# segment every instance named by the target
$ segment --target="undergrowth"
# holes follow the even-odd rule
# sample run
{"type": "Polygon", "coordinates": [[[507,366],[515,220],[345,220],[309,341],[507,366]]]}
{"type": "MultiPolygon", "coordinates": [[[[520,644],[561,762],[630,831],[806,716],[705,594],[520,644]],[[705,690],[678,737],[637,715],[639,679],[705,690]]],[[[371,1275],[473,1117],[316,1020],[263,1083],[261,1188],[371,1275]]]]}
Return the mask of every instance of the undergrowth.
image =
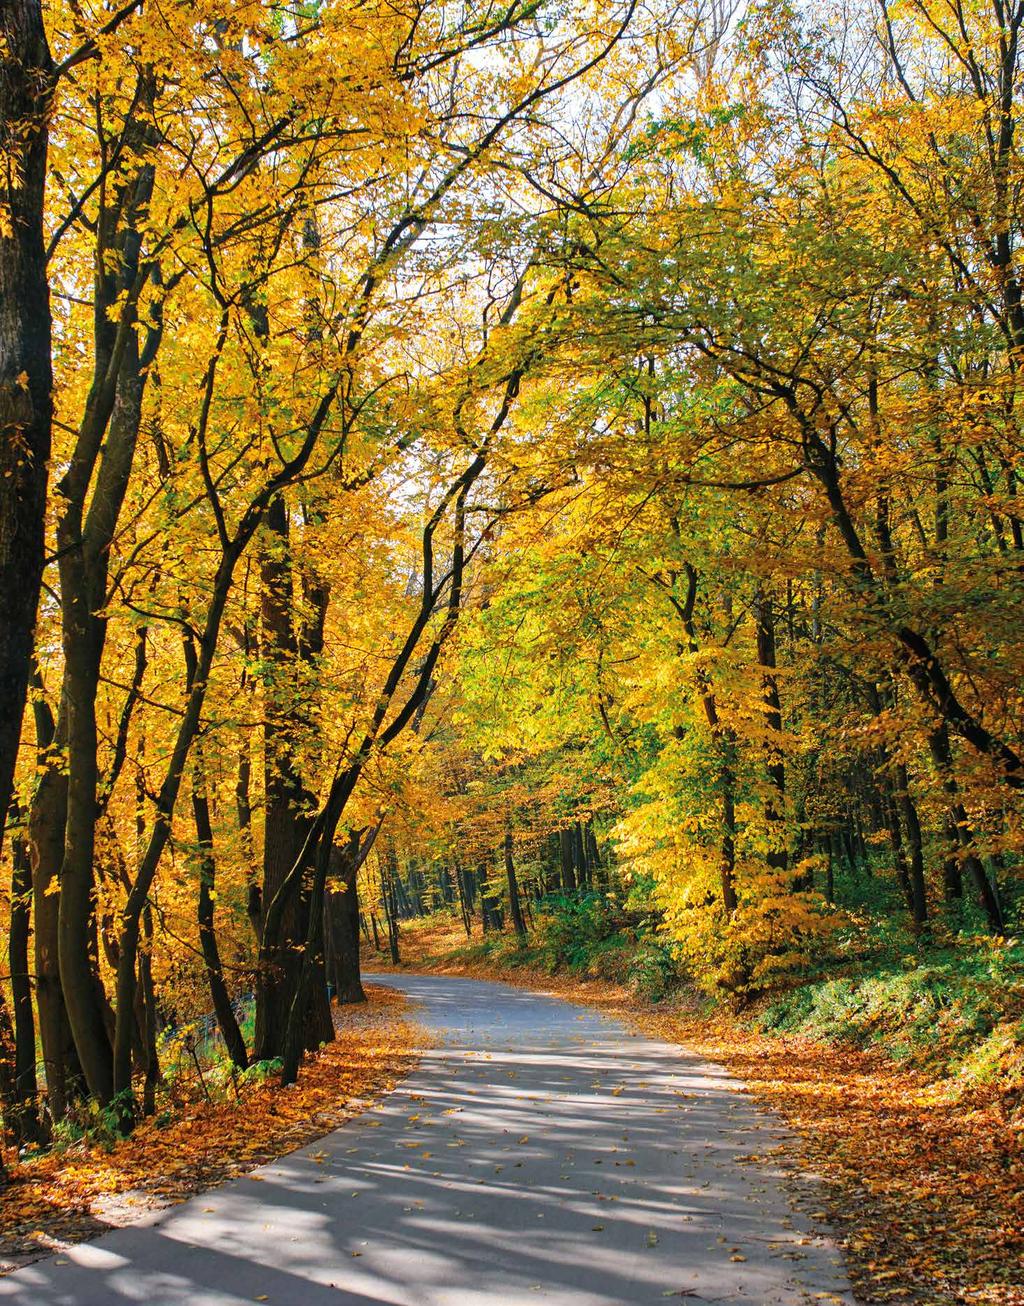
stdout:
{"type": "Polygon", "coordinates": [[[798,1032],[880,1050],[894,1061],[927,1071],[932,1078],[956,1080],[961,1088],[994,1085],[1014,1096],[1024,1092],[1024,942],[979,938],[953,948],[923,946],[898,958],[885,953],[863,961],[845,976],[812,978],[774,997],[754,1013],[755,1022],[766,1031],[798,1032]]]}
{"type": "Polygon", "coordinates": [[[646,1001],[659,1002],[681,982],[678,968],[670,944],[657,933],[657,921],[640,895],[632,895],[621,901],[612,895],[591,893],[576,897],[548,897],[533,905],[533,928],[525,941],[512,934],[491,934],[453,950],[452,960],[469,962],[486,961],[499,966],[537,969],[550,976],[560,972],[624,983],[646,1001]]]}

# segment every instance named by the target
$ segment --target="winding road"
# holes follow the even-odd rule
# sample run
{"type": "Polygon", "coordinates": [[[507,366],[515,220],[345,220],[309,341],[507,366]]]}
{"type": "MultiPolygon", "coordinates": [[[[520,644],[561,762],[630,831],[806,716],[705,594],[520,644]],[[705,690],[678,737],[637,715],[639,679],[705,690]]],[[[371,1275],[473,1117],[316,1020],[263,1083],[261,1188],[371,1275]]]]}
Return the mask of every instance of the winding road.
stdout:
{"type": "Polygon", "coordinates": [[[787,1306],[854,1302],[839,1255],[823,1229],[793,1209],[789,1185],[767,1154],[787,1137],[781,1122],[761,1110],[724,1071],[665,1043],[649,1040],[586,1008],[494,983],[433,976],[381,975],[372,978],[409,992],[436,1041],[415,1073],[383,1102],[319,1142],[130,1227],[118,1229],[0,1279],[0,1305],[35,1306],[225,1306],[262,1301],[271,1306],[482,1306],[522,1306],[545,1301],[567,1306],[608,1306],[669,1300],[787,1306]]]}

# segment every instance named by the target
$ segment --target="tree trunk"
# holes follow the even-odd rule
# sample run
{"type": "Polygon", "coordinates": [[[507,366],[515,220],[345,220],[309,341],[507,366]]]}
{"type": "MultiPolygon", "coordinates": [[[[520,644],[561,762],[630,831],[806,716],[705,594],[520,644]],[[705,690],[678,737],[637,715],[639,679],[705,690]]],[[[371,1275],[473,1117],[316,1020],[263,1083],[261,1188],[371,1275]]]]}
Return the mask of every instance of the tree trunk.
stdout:
{"type": "Polygon", "coordinates": [[[513,838],[511,826],[507,825],[503,842],[503,853],[507,884],[510,917],[517,937],[523,941],[527,936],[527,931],[521,908],[519,890],[513,855],[513,838]]]}
{"type": "Polygon", "coordinates": [[[469,902],[465,876],[460,863],[456,860],[454,872],[463,926],[468,940],[472,936],[472,910],[469,902]]]}
{"type": "Polygon", "coordinates": [[[252,833],[252,810],[250,796],[251,773],[250,740],[246,738],[241,742],[235,791],[236,812],[242,856],[244,860],[247,890],[247,912],[257,944],[262,940],[262,890],[257,876],[252,833]]]}
{"type": "MultiPolygon", "coordinates": [[[[146,381],[161,337],[159,321],[147,330],[145,356],[140,350],[134,310],[150,269],[143,259],[138,227],[152,195],[155,168],[145,158],[152,132],[143,113],[125,122],[126,159],[136,156],[134,169],[104,190],[96,226],[96,255],[93,377],[70,459],[58,487],[57,535],[67,732],[68,797],[58,930],[58,952],[69,1019],[89,1090],[100,1102],[108,1102],[115,1092],[114,1055],[109,1039],[100,1035],[105,997],[100,986],[88,983],[85,942],[94,910],[95,831],[99,807],[97,697],[106,633],[107,582],[110,552],[129,483],[139,434],[146,381]]],[[[139,84],[142,101],[151,103],[152,84],[139,84]]]]}
{"type": "Polygon", "coordinates": [[[1005,934],[1005,923],[1000,903],[985,869],[975,851],[974,835],[969,816],[959,796],[959,788],[954,774],[952,754],[948,733],[944,728],[939,728],[929,735],[929,747],[949,802],[950,825],[960,852],[960,861],[974,881],[990,932],[996,935],[1005,934]]]}
{"type": "Polygon", "coordinates": [[[785,766],[781,749],[782,714],[777,678],[773,673],[777,665],[774,615],[772,600],[759,585],[754,602],[758,664],[761,670],[764,721],[767,731],[779,741],[766,746],[766,770],[773,796],[766,800],[764,810],[769,842],[768,865],[775,869],[785,872],[789,863],[785,826],[785,766]]]}
{"type": "Polygon", "coordinates": [[[588,861],[586,844],[584,836],[584,825],[583,821],[577,821],[572,829],[574,862],[577,869],[577,880],[581,890],[585,892],[589,892],[591,885],[590,867],[588,861]]]}
{"type": "Polygon", "coordinates": [[[486,866],[482,864],[479,868],[478,875],[480,886],[480,896],[482,927],[485,934],[491,932],[501,932],[504,927],[504,919],[500,903],[486,866]]]}
{"type": "Polygon", "coordinates": [[[44,209],[50,104],[53,88],[53,70],[40,0],[9,0],[0,7],[0,128],[5,165],[0,182],[0,300],[0,704],[0,844],[11,798],[14,772],[30,673],[34,626],[44,559],[44,531],[53,406],[50,304],[44,240],[44,209]]]}
{"type": "Polygon", "coordinates": [[[94,671],[91,657],[82,655],[77,640],[80,629],[65,625],[65,647],[69,766],[64,855],[61,866],[58,920],[58,955],[62,987],[73,1038],[90,1094],[104,1104],[113,1097],[113,1064],[111,1043],[88,943],[95,912],[95,838],[97,774],[97,736],[95,714],[95,696],[98,683],[98,665],[94,671]]]}
{"type": "Polygon", "coordinates": [[[14,1030],[13,1098],[5,1111],[20,1144],[39,1141],[43,1138],[38,1111],[38,1088],[36,1074],[36,1040],[29,963],[29,945],[32,886],[28,847],[23,829],[18,829],[12,840],[12,865],[9,951],[14,1030]]]}
{"type": "Polygon", "coordinates": [[[577,893],[577,885],[572,847],[572,835],[569,827],[563,827],[558,831],[559,843],[559,860],[562,892],[568,896],[577,893]]]}
{"type": "MultiPolygon", "coordinates": [[[[58,963],[58,920],[60,897],[54,890],[59,883],[59,872],[63,854],[67,779],[57,755],[49,754],[33,798],[29,818],[29,843],[33,875],[34,953],[39,1031],[46,1082],[47,1107],[52,1120],[59,1121],[64,1119],[71,1101],[80,1096],[84,1088],[84,1081],[66,1010],[58,963]]],[[[61,729],[58,721],[54,749],[60,750],[61,729]]]]}
{"type": "MultiPolygon", "coordinates": [[[[706,671],[698,670],[696,678],[708,726],[719,757],[719,786],[721,791],[722,813],[719,871],[720,885],[723,907],[729,918],[735,913],[738,903],[735,885],[735,786],[734,763],[736,743],[733,731],[723,727],[719,714],[717,698],[712,681],[706,671]]],[[[694,616],[699,574],[689,562],[683,564],[688,586],[683,601],[670,598],[681,619],[686,633],[688,650],[693,655],[699,654],[700,648],[694,616]]]]}
{"type": "Polygon", "coordinates": [[[390,956],[393,965],[400,964],[398,928],[395,912],[394,881],[397,876],[397,856],[393,842],[389,839],[386,857],[387,872],[386,877],[382,866],[381,873],[381,887],[390,956]]]}
{"type": "Polygon", "coordinates": [[[158,1031],[158,1018],[155,989],[152,971],[153,923],[152,909],[147,906],[143,916],[143,924],[145,944],[140,951],[139,962],[139,980],[143,1010],[143,1031],[145,1054],[145,1074],[143,1094],[143,1110],[145,1115],[150,1116],[156,1112],[156,1089],[162,1078],[161,1074],[157,1041],[158,1031]]]}
{"type": "Polygon", "coordinates": [[[898,810],[895,802],[888,795],[883,805],[883,818],[888,832],[893,853],[897,879],[901,893],[908,908],[913,909],[913,896],[909,870],[907,862],[898,810]]]}
{"type": "Polygon", "coordinates": [[[897,798],[906,831],[910,854],[910,875],[911,907],[916,931],[921,932],[928,928],[928,910],[924,863],[922,831],[916,805],[910,792],[908,771],[904,763],[900,762],[896,767],[897,798]]]}
{"type": "Polygon", "coordinates": [[[344,848],[333,847],[331,875],[343,885],[341,891],[331,891],[326,894],[324,904],[326,919],[327,957],[327,974],[339,1004],[354,1004],[366,1002],[366,996],[361,982],[358,886],[359,848],[360,834],[353,832],[344,848]]]}
{"type": "Polygon", "coordinates": [[[957,853],[958,845],[957,827],[951,813],[947,812],[944,822],[944,830],[946,845],[943,861],[943,897],[948,908],[958,911],[964,896],[962,873],[957,853]]]}
{"type": "Polygon", "coordinates": [[[249,1061],[247,1051],[224,978],[215,928],[216,870],[213,836],[202,751],[197,743],[195,750],[192,783],[192,805],[199,855],[198,933],[214,1010],[228,1053],[234,1065],[243,1070],[247,1068],[249,1061]]]}
{"type": "MultiPolygon", "coordinates": [[[[269,504],[265,524],[269,539],[261,554],[261,653],[269,674],[264,693],[264,787],[265,793],[262,904],[263,913],[285,885],[286,897],[272,936],[262,938],[264,961],[258,981],[254,1059],[267,1060],[281,1056],[285,1033],[302,971],[302,945],[309,928],[311,865],[294,881],[288,879],[311,831],[315,801],[302,779],[295,740],[304,723],[297,715],[289,692],[300,658],[313,650],[301,648],[294,618],[294,592],[287,507],[281,495],[269,504]]],[[[334,1037],[326,983],[309,986],[310,1008],[307,1014],[306,1047],[311,1050],[334,1037]]]]}

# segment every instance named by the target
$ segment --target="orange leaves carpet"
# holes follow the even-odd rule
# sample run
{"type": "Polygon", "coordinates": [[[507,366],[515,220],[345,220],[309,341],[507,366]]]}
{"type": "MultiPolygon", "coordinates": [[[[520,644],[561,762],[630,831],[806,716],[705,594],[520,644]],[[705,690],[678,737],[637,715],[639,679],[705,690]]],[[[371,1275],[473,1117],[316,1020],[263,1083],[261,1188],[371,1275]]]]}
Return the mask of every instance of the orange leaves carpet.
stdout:
{"type": "Polygon", "coordinates": [[[12,1180],[0,1196],[0,1270],[9,1269],[62,1246],[94,1235],[112,1225],[127,1224],[148,1208],[184,1201],[188,1196],[321,1137],[365,1109],[412,1069],[424,1044],[423,1033],[409,1019],[410,1004],[402,995],[381,986],[367,986],[367,1006],[334,1008],[337,1039],[303,1065],[297,1085],[282,1090],[274,1079],[241,1087],[240,1101],[188,1103],[164,1128],[148,1120],[129,1138],[108,1149],[80,1144],[13,1168],[12,1180]]]}

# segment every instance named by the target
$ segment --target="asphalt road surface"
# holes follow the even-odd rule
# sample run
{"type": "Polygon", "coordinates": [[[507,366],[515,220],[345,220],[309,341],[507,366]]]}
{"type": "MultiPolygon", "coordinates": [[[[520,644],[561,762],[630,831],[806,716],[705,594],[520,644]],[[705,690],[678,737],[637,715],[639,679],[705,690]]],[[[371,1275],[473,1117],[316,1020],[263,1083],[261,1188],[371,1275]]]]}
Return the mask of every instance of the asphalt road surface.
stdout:
{"type": "Polygon", "coordinates": [[[405,990],[421,1005],[417,1017],[437,1039],[416,1072],[381,1104],[315,1144],[127,1228],[118,1229],[0,1279],[0,1306],[120,1306],[225,1306],[262,1301],[271,1306],[483,1306],[527,1306],[544,1301],[573,1306],[682,1301],[789,1306],[854,1302],[838,1253],[819,1224],[794,1210],[790,1187],[769,1154],[787,1135],[777,1119],[760,1109],[725,1072],[666,1044],[647,1039],[588,1009],[495,983],[440,977],[396,975],[373,978],[405,990]]]}

